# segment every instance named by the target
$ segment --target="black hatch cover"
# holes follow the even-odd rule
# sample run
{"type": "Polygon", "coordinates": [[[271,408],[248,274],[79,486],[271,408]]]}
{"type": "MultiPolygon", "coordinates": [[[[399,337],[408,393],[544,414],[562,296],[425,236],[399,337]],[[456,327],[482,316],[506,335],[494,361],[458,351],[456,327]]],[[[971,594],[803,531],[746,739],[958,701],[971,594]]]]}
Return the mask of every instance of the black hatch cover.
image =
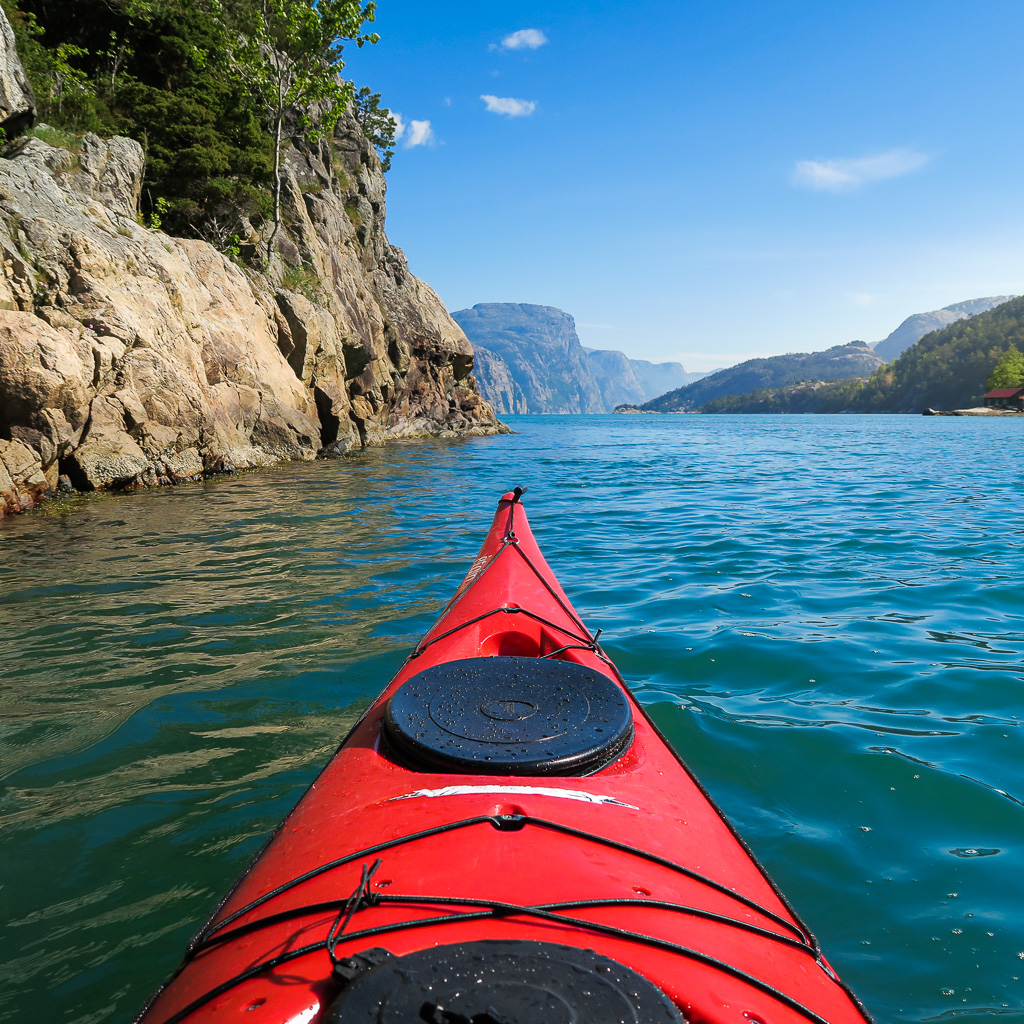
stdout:
{"type": "Polygon", "coordinates": [[[409,1024],[425,1021],[429,1024],[686,1024],[685,1019],[668,997],[649,980],[617,961],[588,950],[549,943],[521,940],[483,940],[429,948],[403,956],[390,956],[384,949],[375,949],[341,962],[342,973],[351,979],[325,1015],[323,1024],[409,1024]]]}
{"type": "Polygon", "coordinates": [[[616,759],[632,741],[633,725],[629,703],[622,689],[604,674],[574,663],[540,658],[499,656],[458,660],[429,668],[408,679],[387,703],[383,732],[396,754],[412,767],[422,770],[478,774],[548,775],[578,776],[592,773],[616,759]]]}

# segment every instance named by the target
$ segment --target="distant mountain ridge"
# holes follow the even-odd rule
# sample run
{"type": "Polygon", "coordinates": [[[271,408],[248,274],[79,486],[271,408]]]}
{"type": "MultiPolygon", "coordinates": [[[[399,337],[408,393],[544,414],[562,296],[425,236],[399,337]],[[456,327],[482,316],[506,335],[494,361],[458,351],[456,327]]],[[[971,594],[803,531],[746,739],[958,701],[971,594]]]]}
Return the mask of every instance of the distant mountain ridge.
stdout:
{"type": "Polygon", "coordinates": [[[986,388],[986,379],[1011,344],[1024,349],[1024,297],[1017,297],[924,336],[888,366],[877,372],[843,404],[843,410],[921,413],[925,408],[944,409],[969,408],[980,404],[986,388]]]}
{"type": "Polygon", "coordinates": [[[814,382],[718,398],[704,404],[699,411],[709,413],[811,413],[874,412],[919,414],[928,409],[942,410],[971,409],[980,405],[987,378],[998,360],[1012,344],[1024,350],[1024,297],[1018,297],[929,333],[913,344],[890,364],[883,364],[867,380],[852,378],[844,381],[814,382]]]}
{"type": "Polygon", "coordinates": [[[905,320],[884,340],[873,345],[875,352],[887,362],[891,362],[924,336],[958,321],[987,311],[1018,296],[1012,295],[1004,295],[969,300],[953,304],[938,310],[912,315],[905,320]]]}
{"type": "Polygon", "coordinates": [[[695,411],[708,402],[728,396],[744,395],[755,391],[777,388],[807,380],[835,380],[850,377],[867,377],[885,362],[864,341],[857,341],[836,346],[821,352],[797,353],[749,360],[709,375],[700,380],[646,402],[641,407],[644,411],[661,412],[678,412],[695,411]]]}
{"type": "Polygon", "coordinates": [[[613,411],[617,404],[643,402],[669,389],[700,378],[701,374],[688,374],[679,362],[656,363],[631,359],[620,351],[587,349],[580,343],[572,316],[555,307],[523,303],[481,303],[451,314],[472,343],[475,355],[474,375],[479,389],[499,414],[530,413],[601,413],[613,411]]]}

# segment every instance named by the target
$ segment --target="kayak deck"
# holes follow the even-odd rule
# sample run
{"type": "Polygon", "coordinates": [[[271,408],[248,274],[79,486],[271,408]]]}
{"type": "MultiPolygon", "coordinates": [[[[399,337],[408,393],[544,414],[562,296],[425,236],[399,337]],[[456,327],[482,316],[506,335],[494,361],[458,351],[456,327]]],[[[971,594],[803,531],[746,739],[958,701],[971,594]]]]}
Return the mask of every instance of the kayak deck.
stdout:
{"type": "MultiPolygon", "coordinates": [[[[145,1024],[236,1019],[252,1024],[350,1020],[343,1008],[326,1012],[352,977],[367,971],[366,957],[411,957],[436,947],[511,940],[594,951],[650,981],[693,1024],[864,1024],[867,1015],[829,967],[814,939],[695,779],[666,744],[577,615],[538,550],[517,493],[504,496],[481,551],[449,605],[194,941],[183,966],[146,1009],[145,1024]],[[410,748],[396,746],[393,696],[406,696],[480,658],[525,683],[479,705],[479,724],[456,722],[429,706],[445,737],[461,732],[457,755],[409,724],[410,748]],[[532,716],[552,712],[544,735],[569,744],[578,716],[588,718],[589,742],[605,728],[592,693],[585,712],[569,707],[586,677],[614,690],[630,725],[612,738],[608,763],[557,761],[540,772],[537,741],[524,739],[532,716]],[[536,672],[544,687],[528,689],[536,672]]],[[[477,1022],[436,1006],[423,1020],[477,1022]]],[[[610,732],[622,725],[611,707],[610,732]]],[[[350,1019],[392,1021],[383,1014],[350,1019]]]]}

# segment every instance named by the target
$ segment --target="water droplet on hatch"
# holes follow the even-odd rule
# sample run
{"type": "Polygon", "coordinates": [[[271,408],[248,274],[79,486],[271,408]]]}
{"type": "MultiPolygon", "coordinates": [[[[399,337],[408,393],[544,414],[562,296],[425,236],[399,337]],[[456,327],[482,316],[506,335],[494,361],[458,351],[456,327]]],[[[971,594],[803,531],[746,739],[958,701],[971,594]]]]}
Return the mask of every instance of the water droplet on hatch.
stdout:
{"type": "Polygon", "coordinates": [[[1002,851],[997,848],[975,848],[956,848],[949,850],[949,853],[955,856],[963,858],[971,858],[989,856],[997,854],[1002,851]]]}

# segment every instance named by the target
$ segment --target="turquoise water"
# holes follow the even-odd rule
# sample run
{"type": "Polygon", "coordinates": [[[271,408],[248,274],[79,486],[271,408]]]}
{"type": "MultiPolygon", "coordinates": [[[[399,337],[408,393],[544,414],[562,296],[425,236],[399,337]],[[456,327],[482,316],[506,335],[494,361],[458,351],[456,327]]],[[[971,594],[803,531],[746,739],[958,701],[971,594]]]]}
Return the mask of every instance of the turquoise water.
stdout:
{"type": "Polygon", "coordinates": [[[0,1021],[129,1022],[151,989],[176,966],[184,944],[266,835],[297,798],[454,589],[478,548],[498,494],[517,483],[528,485],[527,506],[538,541],[575,604],[674,743],[818,934],[830,958],[879,1021],[1024,1021],[1024,590],[1022,579],[1024,436],[1017,421],[910,417],[607,417],[509,417],[515,436],[448,442],[411,442],[343,461],[298,465],[175,489],[83,499],[0,523],[0,1021]]]}

